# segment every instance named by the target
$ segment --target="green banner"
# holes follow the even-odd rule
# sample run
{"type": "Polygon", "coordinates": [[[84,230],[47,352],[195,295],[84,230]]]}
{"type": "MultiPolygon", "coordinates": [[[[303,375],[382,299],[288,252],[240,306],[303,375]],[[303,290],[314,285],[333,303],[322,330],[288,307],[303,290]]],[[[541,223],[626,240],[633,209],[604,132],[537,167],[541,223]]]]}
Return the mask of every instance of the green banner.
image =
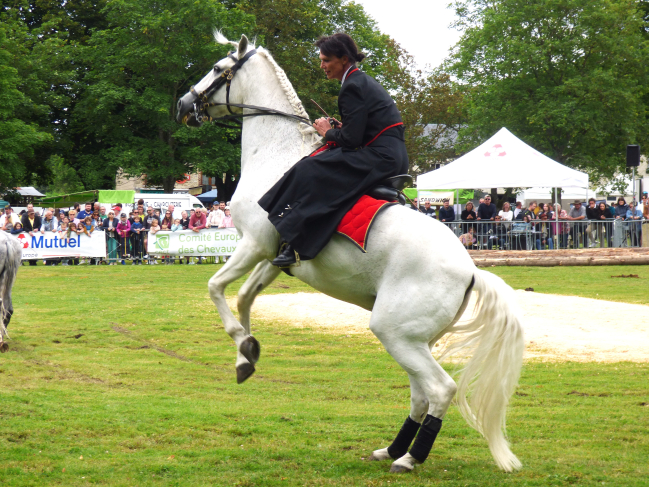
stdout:
{"type": "MultiPolygon", "coordinates": [[[[459,192],[459,203],[464,204],[469,201],[474,199],[474,190],[460,189],[459,192]]],[[[408,188],[404,190],[404,194],[410,198],[414,200],[417,196],[417,188],[408,188]]],[[[430,192],[448,192],[452,191],[455,195],[457,190],[424,190],[430,192]]]]}
{"type": "Polygon", "coordinates": [[[131,190],[99,190],[98,203],[112,204],[123,203],[133,204],[135,196],[135,191],[131,190]]]}

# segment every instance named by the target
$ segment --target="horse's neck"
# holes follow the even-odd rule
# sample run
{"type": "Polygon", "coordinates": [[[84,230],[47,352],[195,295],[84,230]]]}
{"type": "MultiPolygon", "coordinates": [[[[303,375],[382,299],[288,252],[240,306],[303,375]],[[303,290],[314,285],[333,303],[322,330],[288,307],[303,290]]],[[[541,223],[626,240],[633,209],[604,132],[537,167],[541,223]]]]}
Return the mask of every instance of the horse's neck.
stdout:
{"type": "MultiPolygon", "coordinates": [[[[311,152],[314,139],[310,134],[305,135],[300,131],[299,122],[291,118],[279,116],[244,117],[242,137],[241,179],[244,183],[251,179],[256,182],[252,185],[265,193],[289,168],[305,155],[311,152]]],[[[246,104],[266,107],[293,114],[294,110],[273,68],[268,60],[260,58],[254,76],[246,76],[242,87],[244,95],[242,103],[246,104]]]]}

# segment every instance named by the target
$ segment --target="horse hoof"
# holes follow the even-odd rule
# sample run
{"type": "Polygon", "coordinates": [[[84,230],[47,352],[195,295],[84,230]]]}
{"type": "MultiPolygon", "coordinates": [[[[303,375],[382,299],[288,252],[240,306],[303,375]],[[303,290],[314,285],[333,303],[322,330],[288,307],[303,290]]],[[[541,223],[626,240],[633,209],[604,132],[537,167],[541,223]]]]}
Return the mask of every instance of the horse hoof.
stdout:
{"type": "Polygon", "coordinates": [[[5,353],[8,349],[9,348],[7,343],[3,342],[0,342],[0,353],[5,353]]]}
{"type": "Polygon", "coordinates": [[[240,345],[239,350],[242,354],[251,364],[255,364],[258,360],[260,355],[260,345],[258,341],[250,334],[240,345]]]}
{"type": "Polygon", "coordinates": [[[404,466],[398,465],[393,464],[390,470],[390,473],[407,473],[411,471],[413,469],[408,469],[408,468],[404,466]]]}
{"type": "Polygon", "coordinates": [[[254,374],[256,368],[250,363],[244,363],[236,367],[237,383],[240,384],[247,380],[250,376],[254,374]]]}

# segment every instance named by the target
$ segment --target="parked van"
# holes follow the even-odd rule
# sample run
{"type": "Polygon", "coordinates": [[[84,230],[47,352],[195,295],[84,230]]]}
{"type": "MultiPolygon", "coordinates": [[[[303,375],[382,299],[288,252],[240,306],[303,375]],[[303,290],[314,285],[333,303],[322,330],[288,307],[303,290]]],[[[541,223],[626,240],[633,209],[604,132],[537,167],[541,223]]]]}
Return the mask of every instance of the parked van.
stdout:
{"type": "Polygon", "coordinates": [[[191,209],[200,208],[204,208],[204,205],[195,196],[188,194],[166,194],[144,193],[135,193],[133,204],[123,204],[122,212],[128,213],[137,207],[137,200],[144,199],[145,213],[148,206],[152,206],[155,209],[160,209],[163,218],[167,208],[172,204],[174,205],[173,219],[180,219],[182,211],[186,211],[189,217],[191,209]]]}

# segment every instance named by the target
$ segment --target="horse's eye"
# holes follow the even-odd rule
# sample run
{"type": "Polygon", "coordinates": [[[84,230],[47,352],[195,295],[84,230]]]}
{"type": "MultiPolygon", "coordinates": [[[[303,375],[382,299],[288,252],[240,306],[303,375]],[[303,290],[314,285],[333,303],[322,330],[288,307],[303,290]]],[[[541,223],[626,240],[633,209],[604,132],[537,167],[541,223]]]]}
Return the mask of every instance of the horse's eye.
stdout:
{"type": "Polygon", "coordinates": [[[219,73],[221,70],[219,66],[215,64],[213,69],[215,69],[213,70],[217,73],[219,73]]]}

